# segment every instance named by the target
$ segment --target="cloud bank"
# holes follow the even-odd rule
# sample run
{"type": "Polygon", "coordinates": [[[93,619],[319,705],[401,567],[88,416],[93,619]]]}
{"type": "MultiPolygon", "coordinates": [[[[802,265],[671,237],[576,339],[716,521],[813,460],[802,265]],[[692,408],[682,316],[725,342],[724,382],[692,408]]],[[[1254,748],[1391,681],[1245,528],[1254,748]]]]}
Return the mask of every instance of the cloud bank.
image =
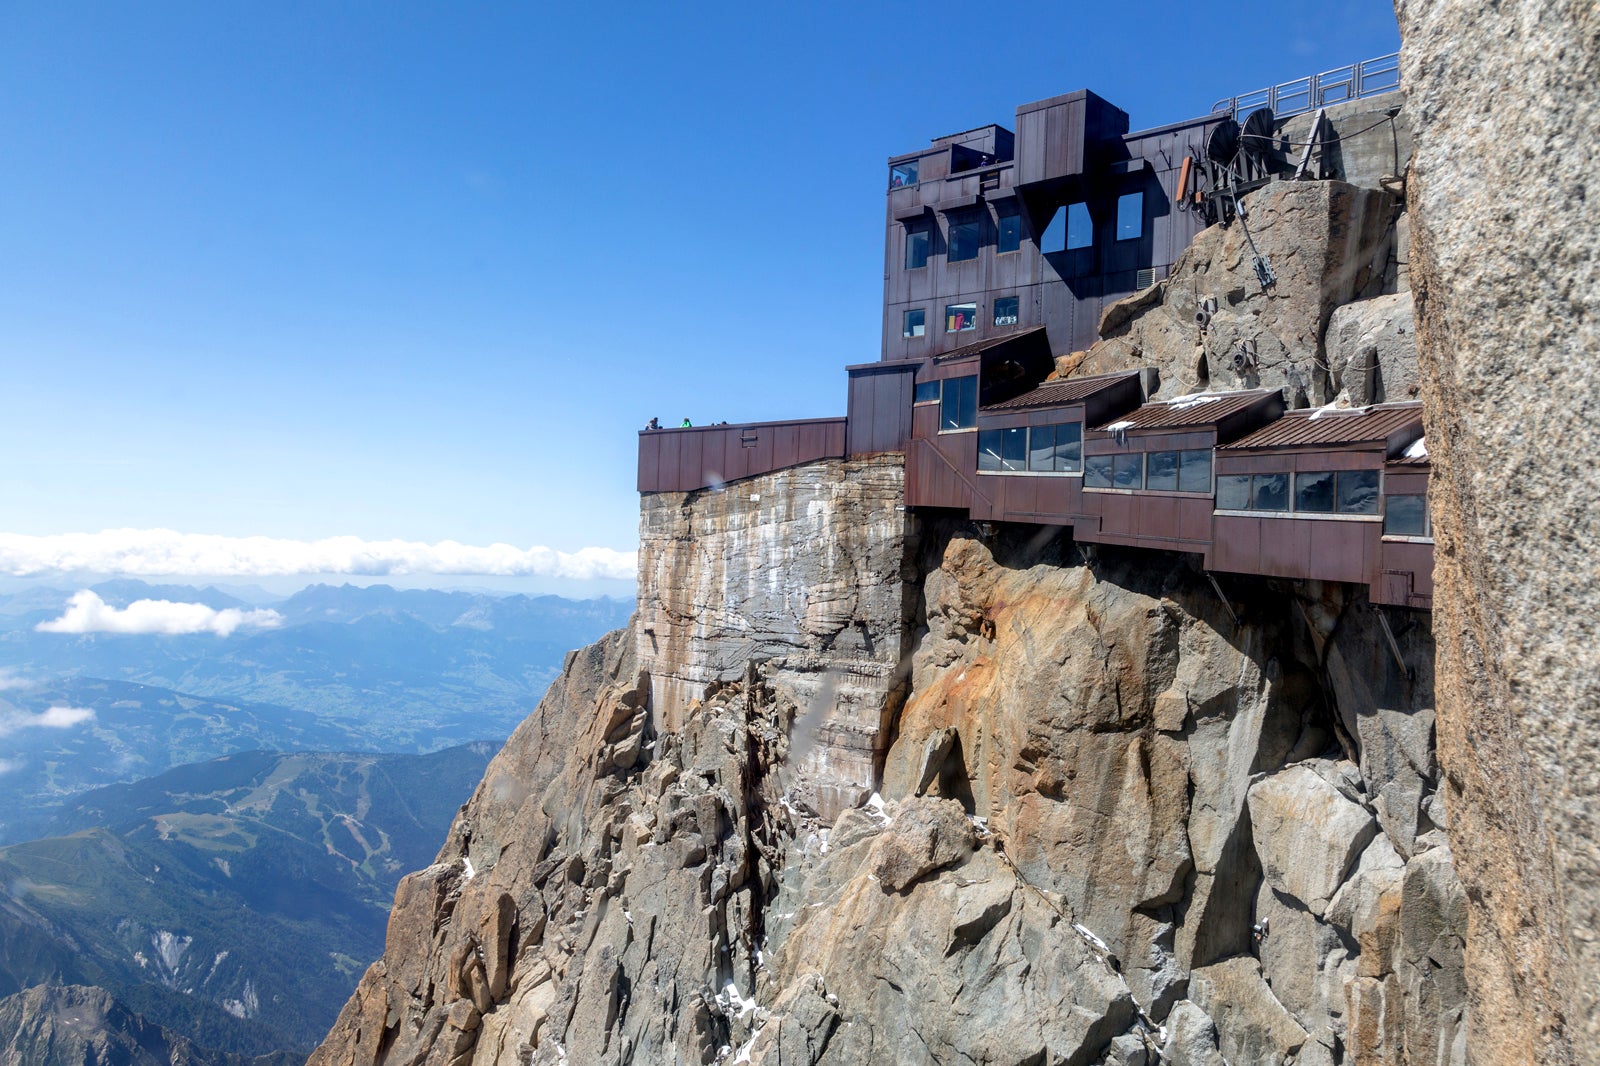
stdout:
{"type": "Polygon", "coordinates": [[[593,547],[569,553],[539,546],[523,549],[507,544],[473,546],[447,540],[433,544],[400,540],[368,541],[351,535],[313,541],[178,533],[170,530],[115,529],[101,532],[36,536],[0,533],[0,574],[23,577],[55,572],[83,571],[142,576],[270,577],[326,574],[381,577],[413,574],[634,580],[636,553],[593,547]]]}
{"type": "Polygon", "coordinates": [[[241,627],[270,628],[280,625],[284,619],[278,612],[268,609],[243,610],[235,608],[216,610],[204,604],[148,599],[133,601],[125,608],[119,609],[109,605],[93,591],[85,589],[74,594],[60,618],[40,623],[35,628],[42,632],[73,634],[103,633],[172,635],[210,633],[225,637],[241,627]]]}
{"type": "Polygon", "coordinates": [[[20,711],[0,712],[0,737],[21,729],[34,728],[66,729],[95,718],[95,713],[92,709],[58,705],[53,705],[43,712],[32,714],[20,711]]]}

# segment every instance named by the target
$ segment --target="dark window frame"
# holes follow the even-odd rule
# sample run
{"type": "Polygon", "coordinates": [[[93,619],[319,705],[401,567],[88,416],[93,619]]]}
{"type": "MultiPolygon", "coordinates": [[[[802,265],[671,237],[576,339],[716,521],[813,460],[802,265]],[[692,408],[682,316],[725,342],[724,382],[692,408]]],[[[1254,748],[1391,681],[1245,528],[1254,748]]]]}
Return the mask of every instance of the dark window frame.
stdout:
{"type": "Polygon", "coordinates": [[[927,222],[907,225],[904,262],[907,270],[926,268],[932,249],[932,228],[927,222]],[[920,247],[920,255],[913,254],[920,247]]]}
{"type": "Polygon", "coordinates": [[[946,334],[971,331],[977,329],[978,313],[981,304],[974,301],[955,304],[946,304],[944,313],[946,334]],[[972,308],[971,325],[963,325],[957,328],[951,328],[952,312],[953,310],[963,313],[965,308],[972,308]]]}
{"type": "Polygon", "coordinates": [[[1144,191],[1140,189],[1120,194],[1117,199],[1116,208],[1116,241],[1141,240],[1145,231],[1144,210],[1144,191]],[[1125,235],[1123,231],[1125,223],[1124,205],[1130,201],[1136,201],[1137,207],[1135,232],[1125,235]]]}
{"type": "Polygon", "coordinates": [[[961,220],[951,219],[947,222],[946,250],[946,261],[950,263],[963,263],[978,260],[982,244],[982,220],[978,218],[966,218],[961,220]],[[970,254],[957,254],[967,250],[970,246],[970,254]],[[967,243],[970,230],[970,245],[967,243]]]}
{"type": "Polygon", "coordinates": [[[926,336],[926,308],[916,308],[903,310],[902,319],[902,339],[917,339],[926,336]],[[913,325],[910,317],[914,315],[921,316],[915,324],[915,328],[918,332],[912,333],[913,325]]]}
{"type": "Polygon", "coordinates": [[[1428,504],[1428,497],[1425,493],[1399,493],[1384,496],[1383,523],[1383,537],[1404,537],[1432,541],[1431,513],[1428,504]],[[1420,529],[1417,533],[1391,528],[1391,519],[1394,504],[1402,500],[1415,502],[1419,508],[1420,529]]]}
{"type": "Polygon", "coordinates": [[[919,158],[896,164],[891,165],[890,184],[891,189],[896,188],[911,187],[919,184],[920,156],[919,158]],[[901,178],[898,172],[903,172],[905,176],[901,178]]]}
{"type": "Polygon", "coordinates": [[[991,318],[993,326],[1002,328],[1016,325],[1020,323],[1020,296],[1009,296],[997,297],[993,300],[991,318]],[[1011,313],[1008,321],[1002,321],[1002,304],[1009,304],[1011,313]]]}
{"type": "Polygon", "coordinates": [[[1093,248],[1095,243],[1094,236],[1094,219],[1086,201],[1076,201],[1062,206],[1065,216],[1063,242],[1065,251],[1073,251],[1093,248]],[[1083,229],[1078,231],[1082,237],[1080,243],[1074,243],[1074,208],[1081,208],[1081,217],[1084,223],[1083,229]]]}
{"type": "Polygon", "coordinates": [[[927,381],[917,381],[914,385],[914,394],[913,405],[928,403],[939,403],[942,396],[942,382],[938,379],[927,381]],[[931,395],[924,394],[931,386],[931,395]]]}
{"type": "Polygon", "coordinates": [[[1022,218],[1020,210],[997,211],[996,254],[1010,254],[1020,250],[1022,242],[1022,218]]]}
{"type": "Polygon", "coordinates": [[[977,426],[977,378],[975,374],[942,379],[939,433],[972,431],[977,426]]]}

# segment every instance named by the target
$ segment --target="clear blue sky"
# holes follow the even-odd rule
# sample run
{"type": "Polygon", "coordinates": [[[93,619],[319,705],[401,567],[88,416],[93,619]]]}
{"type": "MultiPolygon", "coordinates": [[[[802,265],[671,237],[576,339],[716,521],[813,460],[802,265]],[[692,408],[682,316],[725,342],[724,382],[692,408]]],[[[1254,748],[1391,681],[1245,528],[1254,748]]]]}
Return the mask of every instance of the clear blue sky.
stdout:
{"type": "Polygon", "coordinates": [[[723,4],[561,7],[527,4],[3,4],[0,15],[0,533],[44,535],[118,527],[306,539],[334,536],[631,549],[635,541],[634,432],[646,419],[738,420],[843,414],[846,364],[878,358],[884,159],[944,133],[1012,118],[1016,104],[1087,86],[1129,111],[1136,129],[1204,112],[1216,98],[1394,50],[1399,43],[1389,3],[1211,5],[723,4]]]}

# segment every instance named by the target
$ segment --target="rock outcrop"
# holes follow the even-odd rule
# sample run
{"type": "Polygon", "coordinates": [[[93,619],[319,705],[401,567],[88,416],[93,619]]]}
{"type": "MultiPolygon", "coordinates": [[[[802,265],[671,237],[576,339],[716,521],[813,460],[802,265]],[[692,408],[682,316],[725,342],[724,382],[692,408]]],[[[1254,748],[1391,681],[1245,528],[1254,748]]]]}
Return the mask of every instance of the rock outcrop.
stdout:
{"type": "MultiPolygon", "coordinates": [[[[1428,759],[1404,760],[1413,721],[1428,722],[1428,691],[1391,662],[1351,666],[1367,606],[1330,587],[1283,593],[1242,578],[1225,586],[1231,608],[1184,557],[1102,549],[1090,556],[1056,535],[1012,531],[986,542],[961,523],[926,521],[908,550],[906,596],[918,606],[905,699],[882,757],[881,794],[828,820],[793,800],[808,790],[796,756],[809,701],[771,662],[748,658],[739,677],[710,681],[665,730],[653,705],[640,623],[571,658],[561,681],[496,759],[433,867],[408,877],[397,896],[388,945],[312,1061],[317,1066],[416,1063],[1028,1063],[1277,1062],[1462,1063],[1461,904],[1446,840],[1431,820],[1438,780],[1428,759]]],[[[1432,652],[1423,614],[1400,637],[1413,670],[1432,652]]],[[[725,507],[727,499],[681,503],[690,526],[725,507]]],[[[877,478],[876,467],[836,475],[877,478]]]]}
{"type": "Polygon", "coordinates": [[[1600,716],[1600,573],[1594,562],[1600,541],[1600,472],[1592,461],[1600,431],[1580,400],[1600,386],[1600,244],[1590,197],[1596,188],[1592,132],[1600,127],[1600,11],[1593,3],[1550,0],[1489,7],[1460,0],[1401,0],[1402,70],[1419,135],[1407,193],[1414,213],[1412,271],[1428,442],[1433,464],[1430,494],[1436,549],[1436,631],[1439,637],[1439,755],[1449,787],[1446,799],[1470,917],[1467,956],[1474,1054],[1491,1063],[1600,1063],[1600,716]]]}

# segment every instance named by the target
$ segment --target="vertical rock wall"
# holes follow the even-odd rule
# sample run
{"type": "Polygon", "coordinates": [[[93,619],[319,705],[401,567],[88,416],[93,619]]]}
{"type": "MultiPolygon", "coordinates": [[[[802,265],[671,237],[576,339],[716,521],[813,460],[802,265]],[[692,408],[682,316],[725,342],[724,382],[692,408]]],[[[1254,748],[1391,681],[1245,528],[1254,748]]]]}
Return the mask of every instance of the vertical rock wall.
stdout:
{"type": "Polygon", "coordinates": [[[794,771],[805,784],[794,799],[828,820],[870,794],[887,724],[904,693],[903,660],[915,590],[902,579],[906,531],[901,459],[896,456],[809,464],[737,483],[719,491],[647,494],[641,501],[638,660],[650,678],[652,707],[663,730],[676,730],[710,684],[741,679],[750,663],[757,664],[779,698],[800,709],[794,771]]]}
{"type": "Polygon", "coordinates": [[[1471,923],[1467,949],[1477,1060],[1486,1063],[1600,1062],[1600,681],[1600,471],[1592,458],[1600,444],[1600,425],[1586,404],[1600,386],[1600,234],[1595,223],[1595,133],[1600,123],[1600,8],[1587,0],[1542,0],[1493,6],[1464,0],[1399,0],[1403,76],[1418,133],[1409,194],[1414,223],[1412,269],[1432,477],[1431,504],[1436,540],[1436,631],[1439,637],[1439,743],[1471,923]]]}

